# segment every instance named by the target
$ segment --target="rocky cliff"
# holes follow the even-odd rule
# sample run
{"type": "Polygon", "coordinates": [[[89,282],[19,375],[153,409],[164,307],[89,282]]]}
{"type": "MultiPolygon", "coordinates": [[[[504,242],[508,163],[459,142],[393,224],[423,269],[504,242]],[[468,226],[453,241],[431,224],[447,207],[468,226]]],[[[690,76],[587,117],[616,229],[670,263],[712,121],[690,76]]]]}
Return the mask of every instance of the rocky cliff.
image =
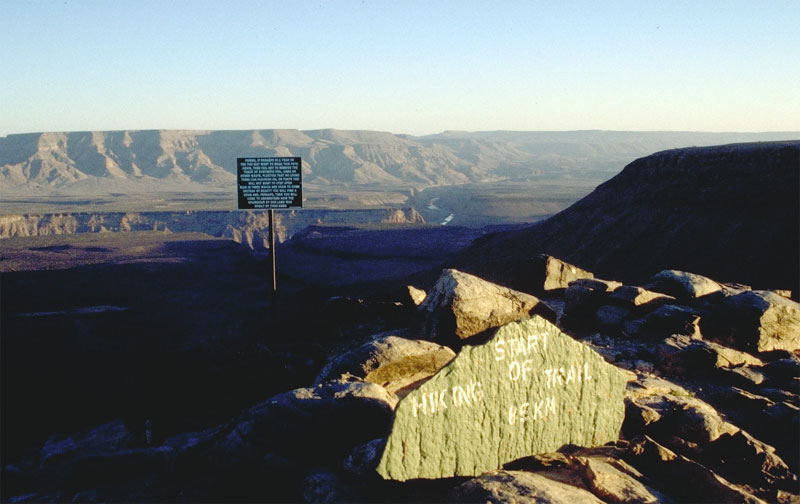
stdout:
{"type": "Polygon", "coordinates": [[[158,130],[132,131],[59,132],[8,135],[0,139],[0,188],[14,193],[22,191],[48,194],[55,190],[74,193],[193,191],[232,187],[235,182],[235,158],[251,156],[302,156],[304,182],[314,184],[404,186],[420,187],[505,180],[527,180],[541,176],[591,177],[604,181],[630,159],[662,149],[687,145],[705,145],[739,141],[797,138],[799,133],[742,134],[738,133],[631,132],[582,131],[572,132],[451,132],[421,137],[370,131],[343,131],[327,129],[310,131],[288,130],[195,131],[158,130]]]}
{"type": "Polygon", "coordinates": [[[632,162],[619,174],[561,213],[523,230],[489,235],[479,240],[455,262],[461,267],[513,286],[525,281],[525,264],[538,252],[553,254],[599,274],[636,283],[663,269],[676,268],[702,273],[727,282],[739,282],[763,288],[793,290],[796,297],[800,275],[799,231],[800,199],[800,141],[679,149],[660,152],[632,162]]]}
{"type": "MultiPolygon", "coordinates": [[[[206,211],[188,212],[149,212],[26,214],[0,216],[0,239],[18,237],[97,232],[122,232],[147,230],[170,232],[202,232],[212,236],[230,238],[255,250],[265,249],[269,247],[268,213],[263,211],[206,211]]],[[[276,239],[281,242],[286,241],[299,231],[313,224],[424,223],[424,220],[414,208],[389,208],[370,210],[322,210],[280,211],[275,214],[276,239]]]]}

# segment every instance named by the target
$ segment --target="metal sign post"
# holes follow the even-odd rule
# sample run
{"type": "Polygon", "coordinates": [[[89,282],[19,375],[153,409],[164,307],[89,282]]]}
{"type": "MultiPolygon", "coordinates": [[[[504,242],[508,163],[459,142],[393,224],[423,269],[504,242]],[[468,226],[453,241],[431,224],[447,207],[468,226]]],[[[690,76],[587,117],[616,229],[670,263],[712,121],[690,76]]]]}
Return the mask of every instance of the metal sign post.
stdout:
{"type": "Polygon", "coordinates": [[[276,268],[276,253],[275,240],[274,217],[274,209],[269,209],[269,237],[270,247],[272,279],[272,290],[273,294],[277,291],[276,268]]]}
{"type": "Polygon", "coordinates": [[[275,222],[274,209],[302,208],[302,162],[300,157],[252,157],[250,158],[237,158],[237,176],[238,208],[246,210],[269,210],[269,217],[270,251],[272,266],[272,295],[277,291],[276,269],[275,222]]]}

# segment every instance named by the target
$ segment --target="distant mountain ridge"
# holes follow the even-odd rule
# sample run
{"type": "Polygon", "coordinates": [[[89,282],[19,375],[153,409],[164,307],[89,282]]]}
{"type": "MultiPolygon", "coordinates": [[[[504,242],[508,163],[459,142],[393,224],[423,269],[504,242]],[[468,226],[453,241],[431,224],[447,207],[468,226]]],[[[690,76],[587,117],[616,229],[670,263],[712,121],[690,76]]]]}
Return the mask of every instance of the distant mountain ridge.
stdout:
{"type": "Polygon", "coordinates": [[[705,275],[727,282],[739,282],[763,289],[791,289],[796,300],[800,289],[800,141],[741,144],[664,151],[633,161],[619,174],[599,186],[590,194],[557,215],[521,230],[488,235],[478,240],[455,261],[456,267],[516,288],[526,281],[526,266],[536,254],[547,253],[594,272],[602,277],[631,283],[642,282],[662,269],[677,269],[705,275]]]}
{"type": "Polygon", "coordinates": [[[504,181],[528,181],[543,177],[589,177],[604,181],[631,160],[659,150],[684,146],[800,138],[800,132],[772,133],[617,132],[613,131],[522,132],[518,131],[474,132],[449,132],[419,137],[374,131],[264,129],[223,131],[199,130],[167,130],[62,132],[15,134],[0,138],[0,186],[6,193],[67,191],[82,193],[141,191],[196,191],[228,189],[235,183],[235,161],[238,156],[299,156],[303,158],[304,182],[310,184],[351,186],[418,187],[504,181]]]}

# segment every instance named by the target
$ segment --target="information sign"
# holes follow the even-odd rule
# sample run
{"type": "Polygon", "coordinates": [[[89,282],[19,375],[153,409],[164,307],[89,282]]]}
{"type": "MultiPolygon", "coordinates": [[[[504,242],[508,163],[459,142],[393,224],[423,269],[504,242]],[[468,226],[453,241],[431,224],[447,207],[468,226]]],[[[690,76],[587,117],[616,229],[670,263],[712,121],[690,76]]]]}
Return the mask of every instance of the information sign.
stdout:
{"type": "Polygon", "coordinates": [[[238,209],[279,209],[302,208],[302,165],[300,157],[252,157],[250,158],[237,158],[238,209]]]}

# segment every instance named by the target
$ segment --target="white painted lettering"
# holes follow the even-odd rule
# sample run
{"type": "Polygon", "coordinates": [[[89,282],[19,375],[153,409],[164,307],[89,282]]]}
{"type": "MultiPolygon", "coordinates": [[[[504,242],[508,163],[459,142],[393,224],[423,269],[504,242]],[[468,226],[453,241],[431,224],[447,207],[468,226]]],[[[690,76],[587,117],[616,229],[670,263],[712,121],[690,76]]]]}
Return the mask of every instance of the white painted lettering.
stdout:
{"type": "Polygon", "coordinates": [[[482,390],[482,386],[481,382],[476,382],[471,385],[470,391],[475,401],[478,402],[482,401],[484,397],[484,391],[482,390]]]}
{"type": "Polygon", "coordinates": [[[544,403],[545,402],[541,400],[535,403],[534,402],[533,416],[533,420],[537,420],[542,417],[542,408],[544,403]]]}
{"type": "Polygon", "coordinates": [[[528,374],[532,372],[532,360],[528,359],[527,359],[522,363],[521,368],[522,380],[527,383],[528,378],[528,374]]]}
{"type": "Polygon", "coordinates": [[[527,402],[520,404],[519,411],[519,419],[520,423],[524,423],[527,419],[527,418],[529,403],[527,402]]]}
{"type": "Polygon", "coordinates": [[[553,369],[548,368],[548,369],[543,370],[546,375],[546,386],[548,389],[552,387],[553,381],[553,369]]]}
{"type": "Polygon", "coordinates": [[[576,378],[576,374],[575,369],[573,365],[570,365],[568,372],[566,377],[565,384],[568,384],[572,382],[575,382],[576,378]]]}
{"type": "Polygon", "coordinates": [[[521,367],[519,362],[515,360],[509,364],[509,377],[512,382],[516,381],[520,378],[521,374],[521,367]]]}
{"type": "Polygon", "coordinates": [[[503,336],[500,336],[495,342],[495,351],[496,355],[495,357],[496,361],[500,361],[505,359],[505,351],[504,347],[505,343],[503,336]]]}
{"type": "Polygon", "coordinates": [[[463,388],[459,386],[460,394],[462,398],[462,402],[468,404],[466,405],[471,405],[472,400],[470,395],[469,392],[469,385],[467,385],[467,389],[466,390],[463,388]]]}
{"type": "Polygon", "coordinates": [[[546,342],[546,335],[530,334],[527,338],[527,353],[536,353],[543,352],[546,342]]]}
{"type": "Polygon", "coordinates": [[[463,404],[463,390],[460,386],[456,385],[456,386],[452,387],[451,391],[452,399],[451,401],[454,406],[459,407],[463,404]]]}
{"type": "Polygon", "coordinates": [[[556,412],[555,399],[554,397],[549,397],[546,399],[545,410],[545,414],[546,416],[550,414],[555,415],[556,412]]]}
{"type": "Polygon", "coordinates": [[[421,406],[417,400],[416,397],[413,396],[411,397],[413,409],[413,416],[416,417],[418,416],[418,410],[419,410],[421,406]]]}

